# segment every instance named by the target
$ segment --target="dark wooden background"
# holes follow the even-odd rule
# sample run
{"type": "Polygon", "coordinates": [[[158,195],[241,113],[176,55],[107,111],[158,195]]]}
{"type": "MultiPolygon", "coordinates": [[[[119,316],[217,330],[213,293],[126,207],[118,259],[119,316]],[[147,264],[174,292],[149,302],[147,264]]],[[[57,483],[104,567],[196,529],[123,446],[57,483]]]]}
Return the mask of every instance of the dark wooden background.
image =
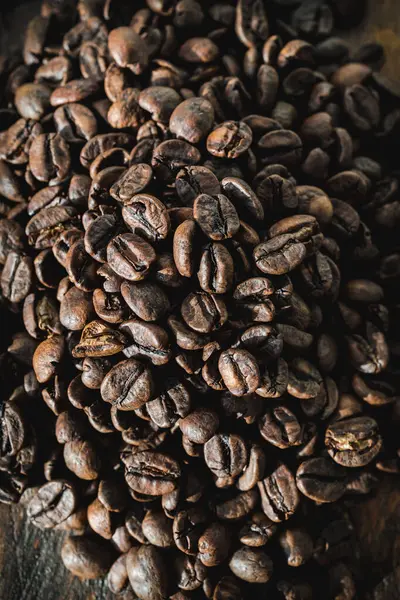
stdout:
{"type": "MultiPolygon", "coordinates": [[[[63,567],[60,557],[62,537],[59,533],[41,532],[26,521],[21,507],[0,506],[0,600],[110,600],[115,597],[109,594],[103,581],[82,582],[75,578],[63,567]]],[[[378,491],[374,496],[351,511],[361,546],[364,579],[370,591],[366,600],[400,600],[400,480],[388,476],[378,491]]],[[[367,40],[376,40],[384,45],[387,57],[384,73],[394,79],[400,80],[400,0],[371,0],[366,20],[359,28],[344,35],[355,49],[367,40]]],[[[0,47],[5,48],[18,43],[22,24],[37,12],[38,3],[34,2],[30,7],[18,6],[7,14],[3,23],[5,33],[1,36],[0,47]]]]}

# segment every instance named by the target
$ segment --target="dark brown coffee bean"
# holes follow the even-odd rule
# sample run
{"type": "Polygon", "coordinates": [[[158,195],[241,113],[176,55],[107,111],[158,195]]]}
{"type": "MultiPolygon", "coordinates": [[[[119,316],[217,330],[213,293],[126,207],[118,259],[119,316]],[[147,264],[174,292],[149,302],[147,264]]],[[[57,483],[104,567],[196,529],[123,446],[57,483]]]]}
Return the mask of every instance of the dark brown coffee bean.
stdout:
{"type": "Polygon", "coordinates": [[[151,182],[153,173],[150,165],[140,163],[131,166],[129,169],[125,170],[111,187],[110,190],[110,195],[123,204],[129,204],[133,197],[142,192],[151,182]]]}
{"type": "Polygon", "coordinates": [[[97,122],[95,117],[91,110],[82,104],[72,103],[57,108],[54,113],[54,121],[57,132],[69,143],[76,143],[85,142],[94,137],[97,133],[97,122]]]}
{"type": "Polygon", "coordinates": [[[83,328],[80,341],[72,350],[72,355],[76,358],[92,357],[91,358],[110,356],[118,353],[124,348],[125,342],[125,338],[122,333],[113,329],[101,321],[92,321],[83,328]]]}
{"type": "Polygon", "coordinates": [[[86,252],[97,261],[103,263],[107,261],[107,247],[110,241],[123,230],[121,222],[115,213],[101,215],[92,222],[86,230],[84,238],[84,244],[86,252]]]}
{"type": "Polygon", "coordinates": [[[258,387],[260,380],[260,376],[258,366],[255,359],[251,353],[246,350],[237,349],[230,349],[221,353],[218,363],[218,368],[225,384],[231,393],[236,396],[242,396],[254,392],[258,387]]]}
{"type": "Polygon", "coordinates": [[[51,333],[58,334],[62,334],[61,324],[58,313],[58,309],[56,304],[52,297],[45,295],[39,296],[32,293],[27,296],[24,302],[23,313],[23,319],[25,328],[32,337],[36,339],[40,339],[51,333]]]}
{"type": "Polygon", "coordinates": [[[183,318],[187,325],[195,331],[202,333],[208,333],[219,328],[224,325],[228,317],[228,313],[224,302],[219,298],[203,292],[190,293],[183,301],[181,307],[181,313],[183,318]]]}
{"type": "Polygon", "coordinates": [[[202,563],[207,567],[211,567],[216,566],[225,560],[229,554],[230,546],[230,534],[226,527],[220,523],[216,522],[211,524],[203,533],[198,542],[199,553],[199,557],[202,563]]]}
{"type": "Polygon", "coordinates": [[[186,40],[180,48],[178,55],[184,61],[190,63],[209,63],[215,61],[219,54],[219,50],[216,44],[211,39],[200,37],[194,37],[186,40]]]}
{"type": "Polygon", "coordinates": [[[279,542],[285,554],[288,565],[292,567],[299,567],[306,563],[311,558],[313,551],[313,541],[307,532],[302,529],[290,529],[292,530],[287,530],[279,537],[279,542]]]}
{"type": "Polygon", "coordinates": [[[149,360],[155,365],[162,365],[168,363],[171,357],[171,350],[167,332],[161,327],[155,324],[145,323],[138,319],[132,319],[128,321],[124,321],[120,328],[123,333],[127,336],[128,341],[123,350],[124,355],[129,358],[143,358],[149,360]]]}
{"type": "MultiPolygon", "coordinates": [[[[180,554],[175,561],[175,567],[177,574],[177,584],[179,588],[185,591],[192,591],[199,588],[206,579],[207,569],[198,558],[194,558],[180,554]]],[[[185,600],[186,596],[179,597],[179,592],[173,600],[185,600]]]]}
{"type": "Polygon", "coordinates": [[[26,119],[40,120],[50,108],[50,101],[51,89],[44,84],[36,83],[26,83],[17,89],[14,100],[16,108],[21,116],[26,119]]]}
{"type": "Polygon", "coordinates": [[[64,338],[60,335],[50,337],[39,344],[33,356],[33,368],[37,378],[40,383],[45,383],[50,380],[57,370],[58,365],[61,361],[64,353],[65,345],[64,338]]]}
{"type": "Polygon", "coordinates": [[[150,509],[145,516],[142,523],[142,529],[146,538],[153,546],[166,548],[173,545],[172,524],[171,522],[163,512],[157,512],[150,509]]]}
{"type": "Polygon", "coordinates": [[[303,441],[303,431],[301,426],[294,414],[284,406],[280,406],[267,413],[260,419],[259,424],[260,433],[265,440],[277,447],[283,449],[300,445],[303,441]]]}
{"type": "Polygon", "coordinates": [[[175,184],[177,193],[182,201],[187,206],[192,206],[197,196],[203,193],[212,196],[219,194],[221,189],[218,179],[212,171],[206,167],[200,166],[188,166],[179,171],[176,177],[175,184]]]}
{"type": "Polygon", "coordinates": [[[233,237],[239,229],[240,225],[239,218],[235,208],[225,195],[219,194],[215,197],[202,194],[196,198],[194,205],[194,218],[205,234],[210,238],[217,241],[233,237]]]}
{"type": "Polygon", "coordinates": [[[120,276],[131,281],[139,281],[145,278],[151,265],[156,259],[155,251],[151,245],[138,235],[130,233],[125,233],[117,236],[111,240],[107,247],[107,260],[112,269],[120,276]]]}
{"type": "Polygon", "coordinates": [[[77,503],[77,499],[74,488],[70,484],[65,481],[52,481],[41,486],[35,495],[30,501],[27,507],[27,514],[32,523],[38,527],[43,528],[51,528],[66,520],[75,510],[77,503]]]}
{"type": "Polygon", "coordinates": [[[66,258],[66,268],[70,278],[76,287],[85,292],[93,291],[99,284],[97,273],[98,264],[92,259],[86,251],[83,239],[78,239],[71,247],[68,252],[66,258]]]}
{"type": "Polygon", "coordinates": [[[187,219],[176,228],[173,241],[173,256],[176,267],[181,276],[191,278],[195,271],[194,260],[194,254],[195,252],[194,245],[196,233],[196,225],[195,221],[191,219],[187,219]]]}
{"type": "Polygon", "coordinates": [[[252,132],[248,125],[243,122],[227,121],[219,125],[207,136],[207,149],[210,154],[219,158],[224,158],[233,159],[237,158],[249,149],[252,142],[252,132]]]}
{"type": "Polygon", "coordinates": [[[200,409],[194,411],[180,421],[179,426],[182,432],[192,443],[199,444],[205,444],[217,431],[219,424],[219,420],[217,414],[213,411],[205,409],[200,409]]]}
{"type": "Polygon", "coordinates": [[[125,301],[136,316],[145,321],[151,322],[160,320],[170,310],[170,305],[168,297],[162,288],[156,284],[151,282],[144,281],[135,283],[123,282],[121,286],[121,292],[125,301]]]}
{"type": "Polygon", "coordinates": [[[168,493],[175,489],[181,472],[180,467],[177,461],[165,454],[148,451],[144,451],[134,454],[130,454],[124,458],[125,470],[125,476],[127,483],[131,489],[144,494],[152,496],[156,496],[168,493]]]}
{"type": "Polygon", "coordinates": [[[180,95],[172,88],[161,86],[152,86],[143,90],[140,94],[138,102],[140,107],[151,114],[151,118],[155,121],[165,123],[167,124],[174,110],[179,104],[182,101],[180,95]]]}
{"type": "Polygon", "coordinates": [[[156,176],[167,183],[172,183],[179,171],[185,167],[193,166],[199,163],[201,156],[199,150],[184,140],[168,140],[163,142],[154,148],[151,164],[155,172],[156,176]]]}
{"type": "Polygon", "coordinates": [[[68,145],[61,136],[53,133],[54,134],[42,134],[36,137],[30,148],[29,155],[29,166],[33,175],[40,181],[47,182],[51,185],[57,184],[66,178],[70,165],[70,154],[68,145]]]}
{"type": "Polygon", "coordinates": [[[120,67],[127,67],[136,75],[141,74],[147,65],[148,61],[148,54],[147,45],[143,43],[139,35],[132,29],[128,27],[118,27],[110,32],[108,39],[108,48],[112,58],[120,67]]]}
{"type": "Polygon", "coordinates": [[[213,294],[224,294],[232,287],[234,275],[234,263],[231,255],[224,245],[214,242],[205,247],[201,258],[199,268],[197,275],[201,288],[206,292],[213,294]]]}
{"type": "Polygon", "coordinates": [[[339,499],[346,492],[347,472],[327,458],[321,457],[312,458],[302,463],[299,467],[296,474],[296,481],[298,489],[309,498],[319,503],[333,502],[339,499]]]}
{"type": "Polygon", "coordinates": [[[353,334],[347,338],[350,359],[357,370],[363,373],[370,374],[375,374],[379,373],[386,368],[389,358],[389,351],[384,334],[376,327],[368,321],[365,327],[365,337],[359,334],[353,334]]]}
{"type": "Polygon", "coordinates": [[[184,553],[190,555],[196,555],[198,551],[198,542],[203,532],[207,525],[207,512],[199,506],[195,506],[195,507],[180,511],[175,517],[173,523],[173,534],[175,543],[179,550],[184,553]]]}
{"type": "Polygon", "coordinates": [[[111,550],[108,546],[99,543],[99,539],[94,539],[83,535],[78,537],[67,537],[63,544],[61,551],[61,557],[65,567],[75,575],[83,579],[94,579],[105,575],[112,563],[113,558],[111,550]]]}
{"type": "Polygon", "coordinates": [[[122,208],[122,215],[125,223],[130,230],[141,235],[152,242],[160,241],[167,237],[170,229],[170,221],[168,213],[163,203],[157,197],[146,194],[139,194],[132,197],[127,205],[122,208]]]}
{"type": "Polygon", "coordinates": [[[168,324],[174,335],[178,346],[184,350],[199,350],[208,344],[210,340],[209,336],[198,333],[189,328],[181,321],[177,318],[171,315],[168,319],[168,324]]]}
{"type": "Polygon", "coordinates": [[[253,255],[257,266],[262,272],[273,275],[281,275],[289,272],[299,265],[304,259],[306,255],[306,247],[303,242],[297,240],[289,234],[281,234],[257,246],[254,251],[253,255]]]}
{"type": "Polygon", "coordinates": [[[277,522],[286,520],[292,516],[297,509],[300,500],[296,485],[295,480],[290,470],[283,463],[269,476],[258,483],[263,511],[272,521],[277,522]]]}
{"type": "Polygon", "coordinates": [[[230,561],[229,566],[234,574],[241,579],[250,583],[266,583],[272,577],[272,562],[268,556],[262,551],[257,549],[253,549],[249,547],[242,547],[234,553],[230,561]]]}
{"type": "Polygon", "coordinates": [[[190,98],[180,103],[171,114],[169,124],[171,132],[177,137],[185,140],[190,143],[195,144],[199,143],[209,132],[213,126],[214,118],[214,110],[212,105],[206,98],[190,98]]]}
{"type": "Polygon", "coordinates": [[[240,0],[236,9],[236,15],[235,30],[238,37],[243,44],[250,48],[264,42],[268,38],[269,30],[269,26],[265,8],[258,0],[240,0]]]}
{"type": "Polygon", "coordinates": [[[12,251],[8,253],[1,275],[1,290],[4,297],[12,302],[20,302],[25,299],[29,292],[32,284],[33,274],[33,270],[32,259],[19,253],[19,252],[12,251]]]}
{"type": "Polygon", "coordinates": [[[91,442],[83,440],[75,440],[67,442],[64,446],[64,459],[66,467],[75,474],[78,478],[89,481],[94,480],[98,478],[101,466],[100,458],[97,452],[91,442]]]}
{"type": "Polygon", "coordinates": [[[92,79],[76,79],[69,81],[64,85],[57,88],[53,91],[50,97],[50,104],[54,107],[58,107],[70,103],[78,103],[95,94],[99,88],[99,83],[96,79],[90,78],[92,79]]]}
{"type": "Polygon", "coordinates": [[[153,391],[153,381],[151,372],[149,368],[135,359],[131,358],[120,362],[109,371],[102,382],[100,391],[103,400],[117,406],[121,410],[133,410],[139,407],[150,399],[153,391]]]}
{"type": "Polygon", "coordinates": [[[326,431],[325,442],[331,457],[339,464],[346,467],[359,467],[364,466],[372,461],[380,451],[382,446],[382,440],[379,434],[377,423],[374,419],[366,416],[361,416],[339,421],[330,425],[326,431]]]}
{"type": "Polygon", "coordinates": [[[80,154],[80,162],[85,168],[89,168],[92,162],[100,155],[113,148],[122,148],[126,149],[131,148],[134,144],[134,137],[128,134],[121,132],[115,133],[99,134],[90,139],[83,147],[80,154]]]}
{"type": "Polygon", "coordinates": [[[247,463],[247,449],[241,437],[234,435],[216,434],[204,445],[204,456],[206,464],[217,477],[222,479],[227,478],[234,480],[241,474],[247,463]]]}

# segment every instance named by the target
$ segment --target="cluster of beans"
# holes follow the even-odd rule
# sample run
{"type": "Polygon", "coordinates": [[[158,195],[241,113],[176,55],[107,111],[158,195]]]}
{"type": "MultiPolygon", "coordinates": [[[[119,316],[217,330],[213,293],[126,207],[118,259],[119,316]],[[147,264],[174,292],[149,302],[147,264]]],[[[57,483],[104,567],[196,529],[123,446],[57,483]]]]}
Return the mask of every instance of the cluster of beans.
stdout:
{"type": "Polygon", "coordinates": [[[362,588],[357,565],[358,551],[347,506],[377,486],[381,471],[398,473],[399,298],[400,252],[397,232],[400,220],[399,177],[400,90],[378,72],[385,58],[379,44],[367,44],[352,56],[346,43],[334,35],[336,25],[358,23],[365,3],[354,0],[246,0],[213,2],[163,0],[131,1],[115,0],[44,0],[40,12],[27,26],[22,55],[1,61],[0,158],[0,309],[4,329],[0,358],[0,502],[22,502],[33,525],[67,532],[61,553],[65,567],[84,580],[107,575],[110,590],[126,600],[237,600],[251,598],[352,600],[362,588]]]}

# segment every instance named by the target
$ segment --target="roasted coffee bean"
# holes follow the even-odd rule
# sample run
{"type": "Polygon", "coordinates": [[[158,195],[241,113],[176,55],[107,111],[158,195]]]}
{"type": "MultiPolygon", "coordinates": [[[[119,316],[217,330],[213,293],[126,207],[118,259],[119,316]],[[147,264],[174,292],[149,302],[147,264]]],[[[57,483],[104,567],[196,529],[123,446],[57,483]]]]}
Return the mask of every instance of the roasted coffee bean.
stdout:
{"type": "Polygon", "coordinates": [[[112,563],[113,555],[110,547],[102,544],[99,540],[84,536],[67,537],[62,547],[61,553],[61,557],[65,567],[75,575],[83,579],[94,579],[106,574],[112,563]]]}
{"type": "Polygon", "coordinates": [[[300,465],[296,474],[296,483],[299,490],[309,498],[319,503],[333,502],[342,497],[346,490],[347,476],[347,472],[327,458],[321,457],[308,459],[300,465]]]}
{"type": "Polygon", "coordinates": [[[219,420],[217,414],[210,410],[200,409],[192,412],[180,421],[179,426],[182,432],[192,443],[199,444],[204,444],[212,437],[213,437],[217,430],[219,425],[219,420]]]}
{"type": "Polygon", "coordinates": [[[219,194],[213,197],[206,194],[201,194],[196,199],[194,203],[194,218],[205,234],[210,238],[216,241],[222,240],[233,237],[238,232],[240,225],[239,218],[235,208],[225,195],[219,194]]]}
{"type": "Polygon", "coordinates": [[[148,281],[129,282],[125,281],[121,285],[121,293],[126,303],[136,316],[141,319],[148,322],[152,322],[160,320],[170,310],[170,303],[168,297],[163,288],[155,283],[148,281]]]}
{"type": "Polygon", "coordinates": [[[248,150],[252,142],[252,131],[244,122],[226,121],[214,129],[207,137],[207,149],[210,154],[219,158],[236,159],[248,150]]]}
{"type": "Polygon", "coordinates": [[[20,302],[25,299],[29,292],[32,284],[33,276],[33,270],[32,259],[17,252],[12,251],[8,253],[1,275],[0,283],[3,296],[11,302],[20,302]]]}
{"type": "Polygon", "coordinates": [[[145,451],[134,454],[129,454],[124,458],[125,470],[125,476],[127,483],[132,490],[151,496],[158,496],[173,491],[176,487],[181,471],[178,462],[167,455],[149,451],[145,451]]]}
{"type": "Polygon", "coordinates": [[[149,323],[144,323],[138,319],[132,319],[123,322],[120,328],[123,333],[127,336],[127,343],[123,349],[124,355],[129,358],[141,358],[149,360],[155,365],[162,365],[168,363],[171,357],[171,350],[167,332],[161,327],[157,325],[149,323]]]}
{"type": "Polygon", "coordinates": [[[64,446],[64,459],[66,467],[79,478],[81,479],[90,481],[98,478],[101,466],[101,461],[98,453],[91,442],[82,440],[74,440],[67,442],[64,446]]]}
{"type": "Polygon", "coordinates": [[[123,334],[113,329],[100,321],[91,321],[82,331],[80,342],[73,348],[72,355],[76,358],[83,358],[87,357],[96,358],[101,358],[105,356],[110,356],[118,353],[124,348],[125,342],[125,338],[123,334]]]}
{"type": "Polygon", "coordinates": [[[271,578],[273,569],[272,562],[270,559],[262,550],[254,549],[245,546],[236,551],[233,555],[230,561],[229,566],[231,570],[236,576],[245,581],[251,583],[266,583],[271,578]]]}
{"type": "Polygon", "coordinates": [[[131,148],[134,144],[134,138],[128,134],[122,132],[113,133],[99,134],[91,138],[83,147],[80,153],[80,161],[83,167],[89,168],[92,162],[100,155],[114,148],[131,148]]]}
{"type": "Polygon", "coordinates": [[[263,511],[272,521],[278,522],[286,520],[292,516],[297,509],[300,500],[296,485],[295,480],[290,470],[282,463],[273,473],[258,483],[263,511]]]}
{"type": "Polygon", "coordinates": [[[168,235],[170,227],[170,221],[168,213],[163,203],[155,197],[147,194],[139,194],[132,197],[127,205],[122,208],[122,215],[125,223],[130,230],[141,235],[152,242],[159,241],[165,239],[168,235]]]}
{"type": "Polygon", "coordinates": [[[122,173],[120,177],[116,181],[110,188],[110,195],[123,204],[129,204],[134,197],[144,191],[144,189],[150,185],[153,173],[151,167],[144,163],[139,163],[133,165],[122,173]]]}
{"type": "Polygon", "coordinates": [[[52,528],[66,520],[75,510],[77,503],[77,497],[74,489],[67,481],[52,481],[40,487],[36,494],[30,501],[27,507],[27,514],[32,523],[38,527],[43,528],[52,528]]]}
{"type": "Polygon", "coordinates": [[[217,434],[212,437],[204,446],[204,457],[207,465],[214,474],[219,478],[224,479],[224,478],[235,479],[241,474],[247,463],[248,453],[243,439],[239,436],[235,435],[217,434]]]}
{"type": "Polygon", "coordinates": [[[139,407],[150,399],[152,395],[154,386],[151,372],[149,368],[134,358],[131,358],[120,362],[111,369],[103,379],[100,390],[103,400],[117,406],[121,410],[133,410],[139,407]]]}
{"type": "Polygon", "coordinates": [[[213,126],[214,118],[214,110],[212,105],[207,99],[194,97],[183,101],[177,106],[170,116],[169,126],[172,133],[177,137],[185,140],[190,143],[195,144],[199,143],[209,132],[213,126]]]}
{"type": "Polygon", "coordinates": [[[228,529],[222,523],[215,522],[210,525],[203,533],[199,539],[198,543],[199,553],[199,557],[202,563],[207,567],[213,567],[223,562],[228,556],[230,549],[230,537],[228,529]]]}
{"type": "Polygon", "coordinates": [[[145,278],[151,265],[155,261],[156,255],[151,245],[138,235],[129,233],[118,235],[110,241],[107,247],[107,261],[112,269],[120,276],[131,281],[139,281],[145,278]]]}
{"type": "Polygon", "coordinates": [[[179,550],[186,554],[192,555],[196,555],[198,551],[198,543],[203,531],[207,525],[207,512],[199,507],[194,507],[179,512],[174,519],[173,524],[173,534],[175,543],[179,550]]]}
{"type": "Polygon", "coordinates": [[[263,416],[259,422],[260,433],[265,440],[282,449],[300,445],[303,441],[303,434],[302,427],[293,413],[288,409],[283,406],[274,409],[263,416]]]}
{"type": "Polygon", "coordinates": [[[50,97],[50,104],[54,107],[58,107],[70,103],[78,103],[85,100],[96,93],[99,88],[99,81],[95,78],[85,79],[77,79],[71,80],[61,86],[56,88],[52,93],[50,97]]]}
{"type": "Polygon", "coordinates": [[[198,164],[201,157],[199,150],[184,140],[176,140],[172,139],[163,142],[154,148],[151,164],[155,172],[156,176],[167,183],[172,183],[179,171],[183,168],[198,164]]]}
{"type": "Polygon", "coordinates": [[[206,246],[201,257],[197,275],[201,288],[206,292],[213,294],[223,294],[229,291],[232,286],[234,278],[234,264],[233,259],[228,249],[223,245],[217,242],[213,242],[206,246]]]}
{"type": "Polygon", "coordinates": [[[249,351],[240,349],[230,349],[221,353],[218,363],[218,368],[225,384],[231,393],[236,396],[242,396],[254,392],[259,385],[260,379],[259,369],[255,359],[249,351]]]}
{"type": "Polygon", "coordinates": [[[382,440],[379,434],[377,423],[374,419],[366,416],[361,416],[339,421],[330,425],[326,431],[325,442],[331,457],[340,465],[347,467],[359,467],[364,466],[372,461],[380,452],[382,445],[382,440]]]}
{"type": "Polygon", "coordinates": [[[282,234],[262,243],[255,248],[253,256],[257,267],[264,273],[272,275],[281,275],[289,272],[303,262],[307,252],[306,247],[304,243],[297,240],[289,234],[282,234]]]}
{"type": "Polygon", "coordinates": [[[277,527],[264,513],[259,512],[255,512],[242,528],[240,532],[240,540],[242,544],[252,547],[257,547],[264,546],[276,531],[277,527]]]}

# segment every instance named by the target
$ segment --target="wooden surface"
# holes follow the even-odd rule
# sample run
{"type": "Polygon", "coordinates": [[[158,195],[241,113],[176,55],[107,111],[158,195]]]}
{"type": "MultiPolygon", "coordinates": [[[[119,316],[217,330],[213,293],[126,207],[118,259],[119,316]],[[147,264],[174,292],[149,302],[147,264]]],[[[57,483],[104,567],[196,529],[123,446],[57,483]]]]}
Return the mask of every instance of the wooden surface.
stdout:
{"type": "MultiPolygon", "coordinates": [[[[60,557],[62,537],[59,533],[41,532],[25,521],[21,507],[0,506],[0,600],[110,600],[114,597],[107,590],[103,581],[81,582],[72,576],[64,569],[60,557]]],[[[366,600],[400,600],[400,480],[388,477],[375,495],[352,511],[354,521],[360,542],[364,577],[369,592],[366,600]]],[[[371,0],[367,19],[359,28],[344,35],[354,48],[369,40],[377,40],[385,46],[387,62],[383,72],[394,79],[400,80],[400,0],[371,0]]],[[[18,7],[13,21],[20,25],[31,10],[18,7]]],[[[11,31],[9,38],[15,42],[17,36],[11,31]]],[[[9,42],[3,36],[2,45],[9,42]]]]}

